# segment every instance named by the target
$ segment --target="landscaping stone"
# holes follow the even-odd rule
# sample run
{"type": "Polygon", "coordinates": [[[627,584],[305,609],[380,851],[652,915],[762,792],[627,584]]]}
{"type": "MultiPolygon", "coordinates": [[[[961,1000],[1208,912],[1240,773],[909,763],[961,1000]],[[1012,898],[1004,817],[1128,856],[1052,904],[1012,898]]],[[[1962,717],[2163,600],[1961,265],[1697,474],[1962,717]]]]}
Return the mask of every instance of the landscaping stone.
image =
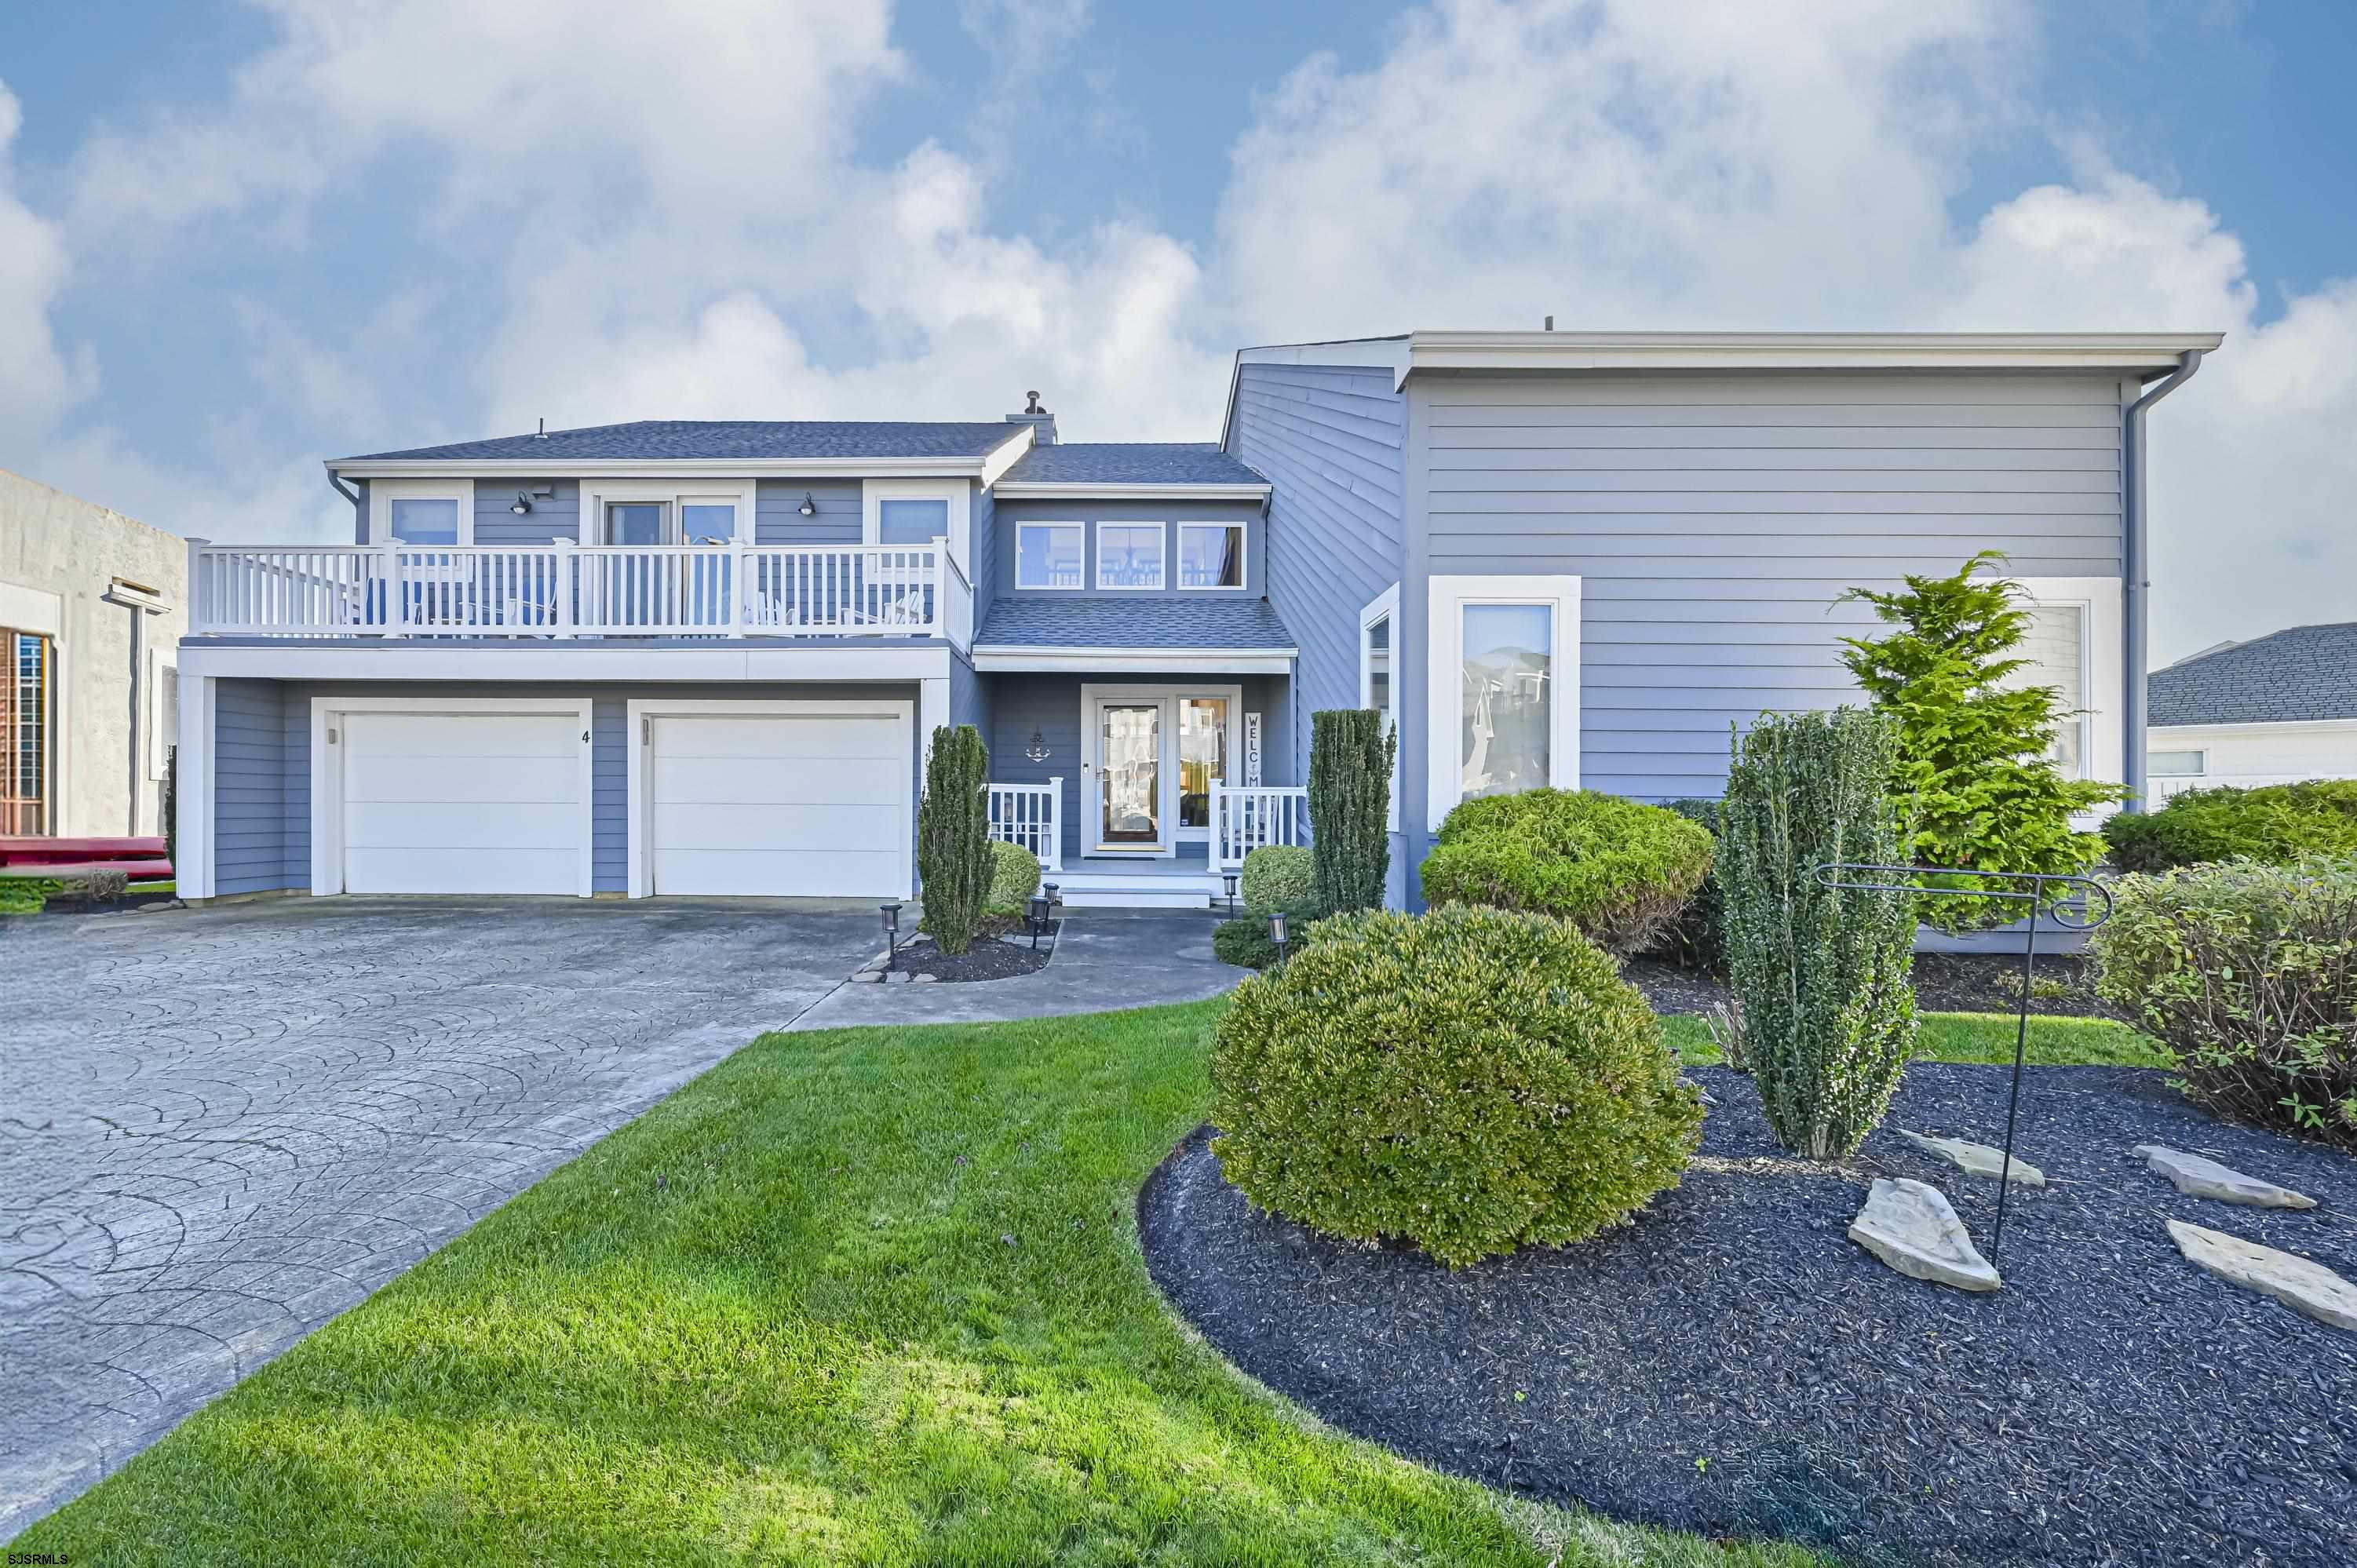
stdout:
{"type": "Polygon", "coordinates": [[[2137,1144],[2132,1152],[2145,1158],[2151,1172],[2169,1177],[2181,1193],[2247,1207],[2300,1209],[2316,1208],[2316,1200],[2299,1192],[2248,1176],[2211,1160],[2161,1144],[2137,1144]]]}
{"type": "Polygon", "coordinates": [[[912,983],[913,976],[907,970],[896,970],[888,972],[885,977],[887,983],[899,984],[912,983]]]}
{"type": "Polygon", "coordinates": [[[920,972],[914,976],[913,983],[936,983],[940,980],[937,975],[927,972],[920,972]]]}
{"type": "Polygon", "coordinates": [[[1966,1140],[1922,1134],[1898,1128],[1900,1135],[1918,1147],[1947,1160],[1969,1174],[1996,1179],[2003,1170],[2013,1183],[2040,1188],[2047,1186],[2044,1173],[2015,1154],[2007,1171],[2002,1149],[1966,1140]]]}
{"type": "Polygon", "coordinates": [[[1984,1292],[1998,1290],[2002,1283],[1997,1272],[1977,1252],[1961,1221],[1939,1188],[1907,1178],[1876,1178],[1866,1203],[1848,1229],[1848,1236],[1898,1272],[1916,1278],[1968,1291],[1984,1292]]]}
{"type": "Polygon", "coordinates": [[[2187,1260],[2221,1278],[2277,1299],[2307,1316],[2332,1327],[2357,1332],[2357,1286],[2330,1269],[2293,1254],[2255,1243],[2223,1232],[2170,1219],[2167,1229],[2187,1260]]]}

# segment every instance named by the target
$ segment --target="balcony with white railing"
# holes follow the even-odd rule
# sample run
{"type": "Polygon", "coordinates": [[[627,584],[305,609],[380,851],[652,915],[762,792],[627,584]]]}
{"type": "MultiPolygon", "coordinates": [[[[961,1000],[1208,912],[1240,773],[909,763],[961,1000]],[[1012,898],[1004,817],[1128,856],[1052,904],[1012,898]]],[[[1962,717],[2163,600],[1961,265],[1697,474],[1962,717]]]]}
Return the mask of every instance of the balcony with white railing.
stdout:
{"type": "Polygon", "coordinates": [[[233,546],[192,540],[189,557],[190,636],[319,639],[363,638],[500,639],[825,638],[942,638],[962,648],[971,642],[974,615],[971,582],[940,539],[927,545],[780,546],[744,542],[702,545],[504,545],[233,546]]]}

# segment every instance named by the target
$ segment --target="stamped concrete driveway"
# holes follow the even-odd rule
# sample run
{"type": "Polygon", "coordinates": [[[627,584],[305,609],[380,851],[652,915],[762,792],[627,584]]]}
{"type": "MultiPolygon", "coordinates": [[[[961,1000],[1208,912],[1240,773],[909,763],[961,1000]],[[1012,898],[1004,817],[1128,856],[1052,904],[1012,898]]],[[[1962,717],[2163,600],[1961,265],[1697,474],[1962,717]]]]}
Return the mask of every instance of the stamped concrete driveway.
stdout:
{"type": "Polygon", "coordinates": [[[877,949],[870,906],[828,912],[738,907],[332,900],[170,913],[0,920],[0,1541],[95,1483],[193,1411],[612,1129],[762,1031],[789,1026],[877,949]]]}

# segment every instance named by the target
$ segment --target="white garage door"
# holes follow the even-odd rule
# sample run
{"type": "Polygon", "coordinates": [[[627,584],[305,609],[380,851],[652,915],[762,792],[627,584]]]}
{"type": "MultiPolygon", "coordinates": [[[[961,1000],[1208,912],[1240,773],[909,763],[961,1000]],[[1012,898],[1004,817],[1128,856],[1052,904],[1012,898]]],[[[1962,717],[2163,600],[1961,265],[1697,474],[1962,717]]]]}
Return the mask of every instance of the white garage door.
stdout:
{"type": "Polygon", "coordinates": [[[911,827],[908,725],[897,716],[826,714],[658,715],[652,718],[647,769],[646,830],[653,893],[786,897],[897,897],[908,892],[911,827]]]}
{"type": "Polygon", "coordinates": [[[587,815],[583,792],[583,721],[576,714],[383,713],[364,712],[341,714],[342,773],[341,828],[344,889],[352,893],[579,894],[587,815]]]}

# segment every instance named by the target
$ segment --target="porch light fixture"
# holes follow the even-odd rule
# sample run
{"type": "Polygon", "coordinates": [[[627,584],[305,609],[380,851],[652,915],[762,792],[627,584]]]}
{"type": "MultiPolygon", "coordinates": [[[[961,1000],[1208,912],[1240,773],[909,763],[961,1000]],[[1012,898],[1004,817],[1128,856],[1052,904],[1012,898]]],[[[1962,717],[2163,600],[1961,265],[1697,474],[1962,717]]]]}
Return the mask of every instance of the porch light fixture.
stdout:
{"type": "Polygon", "coordinates": [[[1035,730],[1025,747],[1024,754],[1028,759],[1035,763],[1046,762],[1051,755],[1051,748],[1045,739],[1041,729],[1035,725],[1035,730]]]}
{"type": "Polygon", "coordinates": [[[815,516],[817,510],[813,494],[807,491],[798,510],[800,515],[807,519],[815,516]]]}
{"type": "Polygon", "coordinates": [[[553,488],[525,491],[520,490],[509,510],[517,516],[528,515],[533,510],[531,502],[533,497],[549,498],[554,494],[553,488]]]}
{"type": "Polygon", "coordinates": [[[887,949],[885,972],[892,972],[897,950],[897,930],[902,905],[898,901],[882,903],[880,909],[883,928],[887,941],[887,949]]]}
{"type": "Polygon", "coordinates": [[[1286,916],[1281,911],[1271,915],[1269,922],[1269,933],[1271,940],[1276,949],[1276,967],[1283,967],[1288,938],[1286,916]]]}

